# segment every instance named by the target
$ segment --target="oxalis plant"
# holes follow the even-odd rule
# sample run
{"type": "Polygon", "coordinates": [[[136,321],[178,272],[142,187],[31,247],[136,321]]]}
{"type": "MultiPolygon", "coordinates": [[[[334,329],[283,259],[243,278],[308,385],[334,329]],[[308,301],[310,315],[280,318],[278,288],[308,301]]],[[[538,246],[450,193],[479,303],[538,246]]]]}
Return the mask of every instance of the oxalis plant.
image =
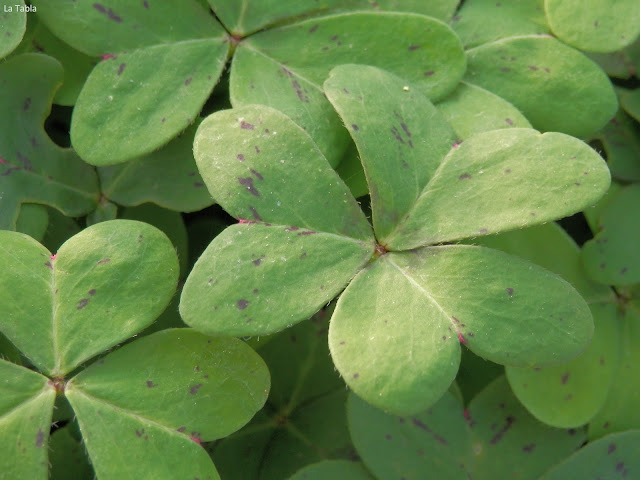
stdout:
{"type": "Polygon", "coordinates": [[[0,356],[0,469],[0,478],[192,478],[257,479],[496,479],[635,478],[638,467],[638,315],[637,211],[640,147],[637,73],[640,69],[640,4],[635,0],[456,0],[242,1],[0,0],[0,229],[0,356]],[[575,241],[552,220],[584,211],[563,223],[575,241]]]}
{"type": "Polygon", "coordinates": [[[332,360],[351,389],[370,403],[393,413],[413,413],[423,410],[441,397],[456,375],[460,359],[460,344],[497,363],[518,366],[539,366],[567,360],[587,347],[593,331],[591,315],[580,295],[566,282],[538,267],[489,249],[452,243],[462,239],[545,222],[575,212],[596,201],[609,188],[609,172],[601,158],[585,144],[567,135],[523,129],[499,130],[473,136],[458,145],[455,134],[434,106],[407,82],[373,67],[345,65],[334,69],[323,88],[357,144],[370,192],[373,228],[347,188],[306,133],[282,113],[264,106],[252,106],[214,113],[200,125],[193,145],[198,167],[214,199],[241,223],[225,230],[208,246],[188,277],[179,303],[183,321],[202,332],[239,336],[270,334],[305,319],[342,291],[328,330],[332,360]]]}
{"type": "Polygon", "coordinates": [[[269,389],[269,373],[262,359],[249,347],[238,339],[206,336],[191,329],[169,329],[144,337],[103,356],[104,351],[131,337],[153,322],[167,305],[175,291],[178,275],[178,261],[172,245],[164,234],[147,223],[119,220],[93,225],[70,239],[54,254],[27,235],[0,230],[0,261],[3,271],[0,287],[5,296],[0,311],[1,330],[29,361],[30,369],[0,359],[0,428],[2,432],[2,479],[46,479],[49,468],[49,434],[54,408],[71,408],[81,432],[81,439],[98,478],[173,478],[190,474],[190,478],[219,479],[216,469],[199,443],[226,436],[246,423],[263,405],[269,389]]]}

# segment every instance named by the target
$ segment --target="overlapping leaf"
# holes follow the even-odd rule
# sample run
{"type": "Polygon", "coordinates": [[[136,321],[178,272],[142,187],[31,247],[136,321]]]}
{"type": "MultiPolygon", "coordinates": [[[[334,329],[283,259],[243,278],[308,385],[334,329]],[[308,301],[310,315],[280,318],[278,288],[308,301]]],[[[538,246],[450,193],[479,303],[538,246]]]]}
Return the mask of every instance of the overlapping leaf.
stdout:
{"type": "Polygon", "coordinates": [[[64,375],[82,362],[136,333],[155,319],[167,305],[176,287],[178,267],[174,249],[167,237],[150,225],[132,221],[103,222],[85,230],[66,242],[55,255],[29,237],[14,232],[0,231],[0,261],[5,274],[2,278],[2,289],[11,300],[3,302],[0,308],[0,330],[40,369],[55,376],[64,375]]]}
{"type": "Polygon", "coordinates": [[[545,0],[544,4],[546,17],[550,27],[556,37],[573,46],[582,50],[597,52],[613,52],[629,45],[640,35],[640,3],[634,0],[599,0],[595,1],[573,0],[545,0]]]}
{"type": "Polygon", "coordinates": [[[233,216],[251,221],[227,229],[213,241],[195,265],[185,285],[181,299],[180,311],[186,323],[203,331],[242,335],[272,333],[310,316],[343,289],[347,282],[372,255],[374,247],[370,226],[349,191],[305,132],[282,114],[268,107],[254,106],[215,113],[203,122],[196,136],[194,151],[200,172],[214,199],[233,216]]]}
{"type": "Polygon", "coordinates": [[[624,182],[635,181],[640,181],[640,128],[637,123],[621,109],[620,109],[605,127],[595,134],[593,138],[602,142],[609,167],[614,178],[624,182]]]}
{"type": "Polygon", "coordinates": [[[14,229],[21,203],[40,203],[52,206],[70,216],[84,215],[95,208],[98,195],[97,178],[92,168],[82,162],[72,150],[61,148],[54,144],[44,131],[43,122],[48,114],[55,89],[61,83],[63,74],[62,67],[55,59],[41,54],[24,54],[10,59],[0,65],[0,74],[2,89],[0,93],[0,212],[0,229],[14,229]]]}
{"type": "Polygon", "coordinates": [[[0,360],[0,426],[0,448],[4,454],[0,457],[0,468],[5,478],[27,478],[37,480],[44,480],[48,478],[48,454],[47,445],[55,394],[53,386],[49,384],[48,379],[34,372],[2,360],[0,360]]]}
{"type": "Polygon", "coordinates": [[[522,112],[535,128],[544,131],[556,131],[579,137],[587,137],[602,127],[616,113],[617,101],[611,84],[605,73],[590,59],[559,41],[547,36],[519,36],[505,38],[473,48],[467,52],[468,65],[465,80],[493,92],[510,102],[522,112]]]}
{"type": "Polygon", "coordinates": [[[355,462],[342,460],[333,460],[315,463],[303,468],[294,474],[289,480],[323,480],[329,478],[339,478],[342,480],[375,480],[360,464],[355,462]]]}
{"type": "Polygon", "coordinates": [[[454,89],[465,71],[465,58],[458,38],[446,25],[435,19],[411,13],[377,12],[356,12],[309,19],[290,25],[261,32],[242,41],[236,50],[231,73],[231,99],[234,107],[255,103],[269,105],[282,111],[307,130],[332,165],[337,165],[346,145],[346,136],[341,124],[322,93],[322,83],[334,66],[346,63],[358,63],[375,65],[393,72],[417,85],[432,99],[441,98],[454,89]]]}

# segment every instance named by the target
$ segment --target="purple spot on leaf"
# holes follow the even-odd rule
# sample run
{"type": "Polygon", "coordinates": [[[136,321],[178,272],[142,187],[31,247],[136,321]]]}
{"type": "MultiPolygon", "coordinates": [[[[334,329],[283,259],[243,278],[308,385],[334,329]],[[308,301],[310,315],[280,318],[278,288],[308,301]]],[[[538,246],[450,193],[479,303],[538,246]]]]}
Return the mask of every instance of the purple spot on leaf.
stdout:
{"type": "Polygon", "coordinates": [[[237,307],[239,310],[243,310],[246,309],[250,302],[244,299],[241,299],[237,301],[237,307]]]}
{"type": "Polygon", "coordinates": [[[79,301],[77,306],[77,310],[80,310],[84,308],[89,303],[89,299],[88,298],[84,298],[79,301]]]}
{"type": "Polygon", "coordinates": [[[255,126],[253,124],[243,121],[241,121],[241,129],[254,130],[255,126]]]}
{"type": "Polygon", "coordinates": [[[35,446],[38,447],[42,447],[44,444],[44,432],[41,430],[43,429],[39,429],[36,436],[35,446]]]}
{"type": "Polygon", "coordinates": [[[236,180],[242,185],[254,196],[259,197],[260,195],[256,188],[254,187],[253,182],[253,178],[249,177],[245,177],[245,178],[240,177],[236,180]]]}
{"type": "Polygon", "coordinates": [[[118,76],[122,74],[126,66],[126,64],[125,63],[121,63],[119,66],[117,73],[118,76]]]}
{"type": "Polygon", "coordinates": [[[189,391],[189,394],[193,395],[197,394],[198,390],[202,387],[202,384],[197,384],[193,386],[192,386],[189,391]]]}

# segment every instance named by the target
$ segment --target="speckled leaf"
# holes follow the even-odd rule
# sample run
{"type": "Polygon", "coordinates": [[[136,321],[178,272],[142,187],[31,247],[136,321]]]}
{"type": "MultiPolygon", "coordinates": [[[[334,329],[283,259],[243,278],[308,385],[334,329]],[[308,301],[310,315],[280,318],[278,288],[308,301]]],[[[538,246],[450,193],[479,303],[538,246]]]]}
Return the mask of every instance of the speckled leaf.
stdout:
{"type": "Polygon", "coordinates": [[[57,59],[62,65],[64,69],[64,77],[62,85],[56,92],[53,103],[60,105],[70,106],[74,104],[89,73],[98,62],[99,58],[87,55],[71,47],[54,36],[36,15],[30,15],[26,33],[23,41],[18,48],[15,53],[37,52],[44,53],[57,59]]]}
{"type": "Polygon", "coordinates": [[[543,5],[545,0],[503,0],[499,2],[492,0],[466,0],[451,22],[451,26],[461,39],[466,49],[500,39],[519,35],[540,34],[550,33],[546,22],[543,5]]]}
{"type": "Polygon", "coordinates": [[[98,195],[98,183],[94,170],[82,162],[72,150],[61,148],[54,144],[44,131],[43,122],[49,113],[53,93],[62,80],[63,72],[59,63],[53,58],[39,54],[25,54],[9,59],[0,65],[0,229],[14,229],[21,203],[39,203],[53,206],[69,216],[84,215],[95,208],[98,195]]]}
{"type": "Polygon", "coordinates": [[[112,56],[96,66],[89,76],[77,100],[71,124],[71,141],[78,154],[89,163],[100,166],[117,164],[148,153],[164,145],[193,123],[220,76],[229,48],[227,44],[215,39],[206,39],[154,46],[112,56]]]}
{"type": "Polygon", "coordinates": [[[590,443],[540,477],[539,480],[565,480],[571,478],[595,478],[617,480],[617,479],[634,478],[640,476],[640,431],[636,430],[629,431],[610,435],[590,443]]]}
{"type": "Polygon", "coordinates": [[[569,215],[593,204],[606,192],[610,182],[610,175],[605,163],[599,155],[580,140],[555,132],[540,134],[534,130],[511,128],[477,134],[456,147],[446,156],[412,208],[391,235],[378,239],[393,249],[408,249],[418,246],[535,225],[569,215]]]}
{"type": "Polygon", "coordinates": [[[640,128],[636,122],[621,109],[620,109],[605,127],[595,134],[593,138],[600,141],[604,149],[607,160],[612,176],[616,179],[627,182],[634,182],[640,181],[640,128]]]}
{"type": "Polygon", "coordinates": [[[573,286],[588,303],[615,301],[615,293],[609,288],[596,283],[589,279],[584,270],[580,256],[580,249],[573,239],[555,221],[543,225],[472,239],[470,242],[501,250],[509,254],[517,256],[541,266],[559,275],[573,286]]]}
{"type": "Polygon", "coordinates": [[[0,359],[0,439],[0,450],[3,454],[0,458],[0,470],[2,478],[44,480],[48,478],[48,451],[47,446],[55,395],[55,391],[46,377],[0,359]]]}
{"type": "Polygon", "coordinates": [[[177,259],[172,244],[162,232],[147,224],[131,221],[120,220],[100,223],[86,229],[63,244],[55,256],[29,237],[12,232],[1,231],[0,262],[5,273],[1,278],[3,291],[8,292],[12,301],[0,305],[0,329],[38,368],[54,375],[64,375],[82,362],[129,337],[151,323],[165,308],[175,290],[178,271],[177,259]],[[19,293],[29,291],[29,297],[19,293]]]}
{"type": "Polygon", "coordinates": [[[323,93],[321,86],[294,72],[290,68],[259,51],[251,48],[243,43],[235,52],[230,77],[230,97],[233,105],[237,107],[250,104],[265,104],[276,108],[289,116],[309,134],[332,166],[337,166],[348,143],[348,134],[343,127],[338,117],[323,93]]]}
{"type": "MultiPolygon", "coordinates": [[[[326,340],[326,330],[328,323],[328,312],[321,311],[309,321],[303,322],[276,336],[258,351],[272,372],[273,382],[271,392],[264,409],[242,430],[212,447],[214,460],[223,478],[230,480],[243,480],[250,478],[265,480],[281,480],[305,465],[325,459],[353,458],[354,454],[346,422],[345,408],[346,394],[344,384],[335,371],[329,355],[326,340]]],[[[262,336],[258,345],[263,343],[262,336]]]]}
{"type": "Polygon", "coordinates": [[[596,281],[608,285],[628,285],[640,282],[640,258],[637,253],[640,240],[640,223],[630,219],[630,212],[640,211],[640,185],[632,185],[625,188],[605,207],[600,220],[599,229],[594,238],[585,243],[582,253],[582,257],[587,274],[596,281]]]}
{"type": "Polygon", "coordinates": [[[566,43],[581,50],[597,52],[612,52],[623,48],[631,44],[640,35],[640,3],[635,0],[544,0],[544,4],[547,21],[555,36],[566,43]]]}
{"type": "Polygon", "coordinates": [[[72,478],[75,480],[94,480],[95,474],[89,462],[84,445],[77,439],[73,435],[70,431],[70,427],[75,426],[73,423],[58,429],[50,436],[49,447],[50,451],[49,456],[50,467],[49,480],[65,480],[72,478]]]}
{"type": "Polygon", "coordinates": [[[523,113],[536,129],[543,131],[556,131],[579,137],[587,137],[602,127],[615,114],[617,107],[616,97],[608,77],[592,60],[557,40],[546,36],[523,36],[506,38],[467,51],[468,67],[465,80],[493,92],[510,102],[523,113]]]}
{"type": "Polygon", "coordinates": [[[56,36],[75,48],[89,55],[111,54],[152,45],[173,43],[188,40],[224,36],[224,29],[195,0],[181,0],[179,6],[170,3],[147,0],[132,2],[128,0],[102,0],[96,2],[65,0],[33,0],[29,2],[36,7],[38,16],[56,36]]]}
{"type": "Polygon", "coordinates": [[[458,138],[462,140],[467,138],[474,134],[497,129],[508,128],[531,128],[530,122],[514,106],[502,98],[488,91],[462,81],[455,91],[436,105],[438,109],[454,130],[458,138]]]}
{"type": "Polygon", "coordinates": [[[35,204],[25,204],[27,203],[21,205],[19,215],[16,224],[16,231],[27,234],[36,240],[41,242],[47,229],[48,223],[48,215],[46,207],[35,204]]]}
{"type": "Polygon", "coordinates": [[[434,406],[424,412],[408,417],[396,417],[385,413],[366,403],[353,394],[349,396],[347,411],[350,431],[357,450],[363,462],[378,480],[389,480],[401,478],[408,480],[420,480],[425,478],[425,472],[429,472],[430,478],[457,480],[466,480],[471,477],[473,460],[470,433],[464,419],[461,405],[450,393],[446,393],[434,406]]]}
{"type": "Polygon", "coordinates": [[[378,68],[358,65],[343,65],[333,69],[324,85],[324,90],[350,132],[357,146],[362,161],[370,192],[374,230],[378,239],[385,239],[412,207],[444,157],[448,153],[455,141],[455,134],[444,118],[427,98],[414,88],[406,86],[405,81],[378,68]]]}
{"type": "Polygon", "coordinates": [[[373,240],[370,226],[355,200],[308,135],[290,119],[276,110],[265,106],[254,105],[218,112],[209,116],[199,127],[194,144],[194,153],[199,170],[214,199],[234,217],[283,225],[292,225],[306,229],[350,237],[367,243],[373,240]]]}
{"type": "Polygon", "coordinates": [[[624,92],[620,97],[620,102],[625,111],[637,121],[640,122],[640,89],[635,89],[635,90],[624,92]]]}
{"type": "Polygon", "coordinates": [[[431,0],[427,2],[420,0],[367,0],[375,9],[387,11],[408,12],[417,13],[428,16],[437,18],[446,22],[452,18],[460,0],[431,0]]]}
{"type": "MultiPolygon", "coordinates": [[[[356,12],[310,19],[256,34],[243,41],[238,48],[246,48],[260,52],[277,64],[283,65],[295,75],[305,79],[319,88],[333,67],[345,63],[369,64],[390,71],[414,83],[433,100],[441,98],[454,89],[465,71],[465,57],[458,37],[443,23],[435,19],[416,14],[389,12],[356,12]]],[[[286,88],[291,88],[291,78],[285,74],[282,81],[286,88]]],[[[299,109],[305,105],[296,98],[299,109]]]]}
{"type": "Polygon", "coordinates": [[[507,377],[516,396],[535,417],[549,425],[561,428],[577,427],[588,423],[602,407],[607,397],[618,361],[618,353],[620,342],[620,331],[616,305],[611,303],[599,303],[591,305],[595,328],[592,342],[584,352],[574,359],[564,364],[546,368],[526,369],[511,367],[506,368],[507,377]]]}
{"type": "Polygon", "coordinates": [[[180,312],[186,324],[209,334],[225,334],[237,336],[273,333],[311,316],[341,291],[353,276],[373,255],[373,245],[344,236],[305,229],[257,223],[232,226],[216,237],[196,263],[186,282],[181,297],[180,312]]]}
{"type": "Polygon", "coordinates": [[[470,403],[467,416],[471,429],[473,448],[475,459],[474,480],[512,479],[517,480],[536,480],[538,476],[579,448],[585,440],[584,430],[563,430],[553,428],[539,422],[529,414],[513,395],[505,378],[501,377],[493,382],[470,403]]]}
{"type": "Polygon", "coordinates": [[[20,7],[24,8],[24,0],[3,0],[0,4],[2,7],[2,12],[0,12],[0,58],[4,58],[16,48],[20,43],[26,30],[27,16],[24,11],[20,11],[20,7]]]}
{"type": "Polygon", "coordinates": [[[159,207],[153,204],[148,203],[133,207],[124,208],[121,213],[120,218],[138,221],[148,223],[163,231],[171,241],[177,253],[180,266],[181,278],[186,277],[187,271],[187,264],[189,256],[187,230],[183,218],[179,213],[159,207]]]}
{"type": "Polygon", "coordinates": [[[193,156],[193,142],[197,125],[193,125],[162,148],[145,156],[130,161],[125,164],[98,168],[103,195],[120,205],[127,206],[135,206],[147,202],[152,202],[162,207],[182,212],[191,212],[200,210],[211,205],[213,201],[202,180],[193,156]]]}
{"type": "Polygon", "coordinates": [[[438,399],[452,381],[458,368],[460,351],[459,342],[463,342],[475,353],[498,363],[521,366],[549,365],[571,359],[587,346],[593,331],[592,319],[586,304],[570,285],[546,270],[495,250],[468,246],[442,246],[385,255],[359,273],[340,297],[330,326],[329,341],[334,363],[351,389],[370,403],[393,412],[415,412],[425,408],[438,399]]]}
{"type": "Polygon", "coordinates": [[[335,460],[331,461],[324,461],[309,465],[303,468],[290,477],[289,480],[324,480],[328,478],[338,478],[342,480],[375,480],[361,464],[356,462],[343,460],[335,460]]]}
{"type": "Polygon", "coordinates": [[[590,439],[598,438],[609,433],[640,428],[640,381],[640,303],[636,300],[630,302],[627,306],[626,311],[621,321],[621,341],[619,345],[620,358],[608,396],[603,407],[593,419],[589,427],[589,435],[590,439]]]}
{"type": "MultiPolygon", "coordinates": [[[[262,359],[242,341],[226,337],[208,337],[191,329],[173,329],[162,331],[139,339],[108,355],[72,379],[65,389],[73,408],[79,396],[96,405],[109,405],[131,416],[136,416],[153,422],[178,436],[197,438],[204,442],[224,437],[246,424],[263,405],[268,395],[269,373],[262,359]]],[[[91,419],[84,417],[85,423],[91,419]]]]}

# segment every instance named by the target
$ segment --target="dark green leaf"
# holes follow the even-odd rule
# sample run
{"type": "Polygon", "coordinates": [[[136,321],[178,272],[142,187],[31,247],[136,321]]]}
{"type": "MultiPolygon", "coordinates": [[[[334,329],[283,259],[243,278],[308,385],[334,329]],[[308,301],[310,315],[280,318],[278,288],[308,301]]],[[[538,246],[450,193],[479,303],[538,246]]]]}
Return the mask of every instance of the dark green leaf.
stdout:
{"type": "Polygon", "coordinates": [[[329,478],[333,478],[343,480],[375,480],[360,464],[355,462],[343,460],[333,460],[315,463],[303,468],[290,477],[289,480],[324,480],[329,478]]]}
{"type": "Polygon", "coordinates": [[[21,204],[20,213],[16,223],[16,231],[27,234],[41,243],[48,226],[48,214],[47,209],[43,206],[35,204],[21,204]]]}
{"type": "Polygon", "coordinates": [[[0,63],[1,92],[0,97],[0,192],[0,229],[14,229],[21,203],[40,203],[55,207],[69,216],[81,216],[96,208],[98,188],[97,178],[92,168],[82,162],[72,150],[61,148],[54,144],[44,131],[43,123],[50,110],[53,93],[62,80],[62,66],[54,59],[42,54],[24,54],[0,63]]]}

